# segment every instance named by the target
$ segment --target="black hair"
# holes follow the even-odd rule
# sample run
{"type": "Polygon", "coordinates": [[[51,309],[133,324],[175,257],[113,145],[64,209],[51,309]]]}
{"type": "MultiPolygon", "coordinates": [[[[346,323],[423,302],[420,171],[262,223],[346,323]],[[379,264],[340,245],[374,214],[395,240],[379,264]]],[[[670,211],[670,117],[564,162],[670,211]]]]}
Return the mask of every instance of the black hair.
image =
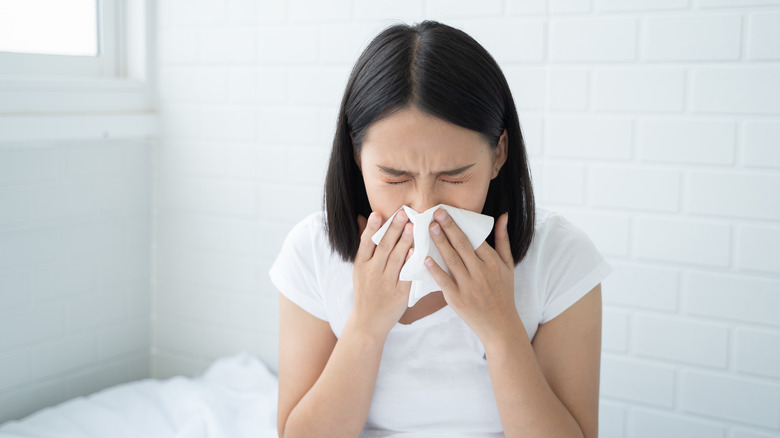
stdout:
{"type": "MultiPolygon", "coordinates": [[[[508,139],[506,161],[496,178],[491,180],[482,213],[497,218],[507,211],[510,244],[515,265],[521,261],[530,246],[534,234],[535,208],[530,172],[516,108],[507,81],[495,60],[481,45],[463,31],[438,22],[427,20],[414,25],[398,24],[386,28],[369,43],[354,65],[342,99],[325,184],[324,196],[325,220],[331,246],[346,261],[354,261],[360,241],[357,215],[369,216],[371,210],[361,172],[355,159],[368,128],[376,121],[412,104],[420,110],[454,124],[481,133],[492,147],[497,147],[500,135],[506,130],[508,139]]],[[[487,240],[490,245],[495,246],[492,232],[487,240]]]]}

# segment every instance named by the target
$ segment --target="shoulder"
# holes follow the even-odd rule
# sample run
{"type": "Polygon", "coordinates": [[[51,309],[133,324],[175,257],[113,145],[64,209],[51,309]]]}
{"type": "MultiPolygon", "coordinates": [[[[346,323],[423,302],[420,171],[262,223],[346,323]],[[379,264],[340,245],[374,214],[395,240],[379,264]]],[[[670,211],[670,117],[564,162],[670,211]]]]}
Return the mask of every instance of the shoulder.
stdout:
{"type": "Polygon", "coordinates": [[[537,254],[545,252],[558,251],[566,249],[575,250],[583,246],[591,247],[593,244],[591,240],[584,231],[559,212],[541,208],[536,208],[534,237],[532,243],[529,253],[533,252],[537,254]]]}
{"type": "Polygon", "coordinates": [[[526,268],[534,279],[539,302],[544,304],[540,323],[545,323],[559,314],[596,286],[611,272],[612,268],[586,233],[580,228],[560,213],[543,209],[537,209],[536,230],[528,255],[529,259],[526,268]]]}
{"type": "Polygon", "coordinates": [[[328,320],[323,291],[323,280],[328,271],[327,265],[331,252],[329,248],[323,213],[317,212],[309,215],[292,227],[286,237],[276,258],[269,271],[270,278],[277,290],[297,305],[316,317],[323,320],[328,320]]]}
{"type": "Polygon", "coordinates": [[[537,208],[534,237],[526,257],[521,263],[525,269],[532,272],[540,285],[551,287],[587,276],[591,272],[595,271],[604,273],[609,270],[605,259],[588,235],[579,227],[562,214],[555,211],[537,208]]]}
{"type": "Polygon", "coordinates": [[[297,271],[305,270],[314,275],[318,268],[331,254],[323,212],[319,211],[310,214],[293,226],[288,233],[283,242],[271,270],[273,278],[280,271],[297,271]]]}
{"type": "Polygon", "coordinates": [[[305,234],[307,233],[312,236],[320,234],[326,234],[325,211],[316,211],[311,213],[296,224],[291,230],[290,234],[305,234]]]}
{"type": "Polygon", "coordinates": [[[300,248],[307,247],[313,249],[317,247],[322,247],[323,241],[327,247],[328,238],[324,211],[318,211],[310,214],[293,226],[285,239],[284,246],[292,246],[300,248]]]}

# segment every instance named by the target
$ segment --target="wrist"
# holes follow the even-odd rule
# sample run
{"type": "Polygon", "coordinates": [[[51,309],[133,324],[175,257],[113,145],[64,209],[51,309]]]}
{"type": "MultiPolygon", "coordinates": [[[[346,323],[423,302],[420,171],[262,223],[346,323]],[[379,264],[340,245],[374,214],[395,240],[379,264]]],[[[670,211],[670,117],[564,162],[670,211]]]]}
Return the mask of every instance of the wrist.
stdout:
{"type": "Polygon", "coordinates": [[[488,355],[504,352],[518,347],[518,345],[526,344],[531,345],[527,333],[519,315],[515,313],[513,317],[508,318],[501,323],[496,325],[494,329],[483,336],[481,340],[487,356],[488,355]]]}
{"type": "Polygon", "coordinates": [[[354,337],[363,343],[383,347],[390,329],[379,328],[372,320],[372,318],[361,318],[353,309],[348,318],[342,331],[342,335],[346,333],[350,336],[354,337]]]}

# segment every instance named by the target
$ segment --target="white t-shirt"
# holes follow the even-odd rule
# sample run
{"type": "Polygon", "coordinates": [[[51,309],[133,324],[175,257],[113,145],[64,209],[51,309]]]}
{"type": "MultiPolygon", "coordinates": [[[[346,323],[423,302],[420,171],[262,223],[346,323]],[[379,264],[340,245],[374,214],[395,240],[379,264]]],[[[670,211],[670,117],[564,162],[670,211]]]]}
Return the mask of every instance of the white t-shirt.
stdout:
{"type": "MultiPolygon", "coordinates": [[[[485,436],[502,436],[502,428],[481,342],[473,332],[448,305],[441,309],[408,325],[396,323],[386,339],[366,428],[366,436],[373,430],[455,433],[485,436]]],[[[534,337],[538,326],[556,317],[602,281],[613,270],[586,235],[560,214],[537,208],[534,239],[525,257],[515,268],[514,277],[516,306],[530,340],[534,337]]],[[[352,263],[344,262],[338,253],[331,250],[324,224],[324,212],[318,212],[307,217],[290,231],[275,262],[269,272],[272,282],[283,295],[314,316],[328,322],[337,338],[341,333],[353,305],[352,263]]]]}

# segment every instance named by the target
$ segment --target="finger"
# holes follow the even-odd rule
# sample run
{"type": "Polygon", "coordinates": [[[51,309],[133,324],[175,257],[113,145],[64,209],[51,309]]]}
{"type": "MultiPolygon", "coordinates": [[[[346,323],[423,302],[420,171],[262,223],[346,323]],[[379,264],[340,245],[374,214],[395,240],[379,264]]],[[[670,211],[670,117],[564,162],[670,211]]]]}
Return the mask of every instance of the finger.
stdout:
{"type": "Polygon", "coordinates": [[[428,256],[424,261],[426,268],[436,282],[441,288],[445,296],[445,302],[446,300],[446,296],[452,293],[456,290],[456,285],[452,277],[445,272],[433,259],[432,257],[428,256]]]}
{"type": "MultiPolygon", "coordinates": [[[[356,256],[356,260],[362,261],[372,259],[376,246],[371,239],[373,235],[381,226],[381,215],[373,211],[369,216],[368,220],[362,219],[366,222],[362,229],[360,243],[356,256]]],[[[361,227],[361,220],[362,216],[358,216],[358,222],[359,230],[361,227]]]]}
{"type": "Polygon", "coordinates": [[[392,277],[397,279],[404,264],[408,258],[413,241],[413,223],[406,223],[404,226],[401,237],[389,256],[385,268],[385,272],[388,272],[392,277]]]}
{"type": "Polygon", "coordinates": [[[498,219],[495,226],[494,233],[495,248],[504,263],[510,268],[514,266],[514,259],[512,255],[511,246],[508,231],[508,213],[503,213],[498,219]]]}
{"type": "Polygon", "coordinates": [[[405,224],[408,222],[408,218],[405,212],[402,210],[396,213],[391,224],[377,246],[375,252],[374,251],[375,256],[381,256],[386,260],[396,245],[404,229],[405,224]]]}
{"type": "Polygon", "coordinates": [[[472,245],[465,233],[460,229],[448,213],[443,209],[438,209],[434,215],[434,220],[441,225],[448,240],[463,261],[467,267],[471,268],[474,264],[479,261],[472,245]]]}
{"type": "Polygon", "coordinates": [[[461,278],[461,276],[466,275],[468,270],[462,259],[458,253],[453,247],[439,224],[434,221],[429,228],[430,234],[434,243],[439,251],[445,264],[455,279],[461,278]]]}

